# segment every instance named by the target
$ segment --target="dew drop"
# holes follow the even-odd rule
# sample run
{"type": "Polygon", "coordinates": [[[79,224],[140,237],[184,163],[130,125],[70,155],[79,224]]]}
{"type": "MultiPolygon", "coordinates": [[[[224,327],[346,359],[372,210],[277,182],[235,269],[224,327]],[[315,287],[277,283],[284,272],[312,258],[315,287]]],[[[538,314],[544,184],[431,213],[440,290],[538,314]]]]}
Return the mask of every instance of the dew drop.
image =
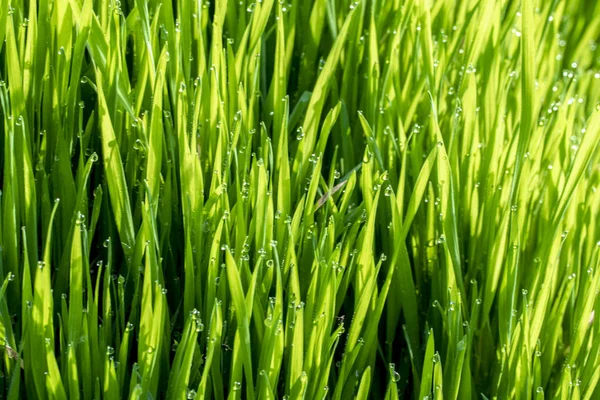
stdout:
{"type": "Polygon", "coordinates": [[[399,373],[396,371],[394,363],[390,363],[389,366],[390,375],[393,382],[398,382],[400,379],[401,378],[399,373]]]}

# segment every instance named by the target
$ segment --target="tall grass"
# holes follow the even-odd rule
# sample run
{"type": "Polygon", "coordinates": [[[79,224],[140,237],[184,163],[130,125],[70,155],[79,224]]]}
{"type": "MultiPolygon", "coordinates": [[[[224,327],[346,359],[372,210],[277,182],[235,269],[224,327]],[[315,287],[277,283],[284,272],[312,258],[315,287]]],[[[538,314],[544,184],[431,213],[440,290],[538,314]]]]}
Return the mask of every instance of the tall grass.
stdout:
{"type": "Polygon", "coordinates": [[[81,0],[28,1],[0,0],[0,137],[1,181],[0,398],[59,399],[350,399],[599,399],[600,370],[600,265],[600,49],[600,3],[590,1],[492,0],[243,0],[239,1],[81,0]]]}

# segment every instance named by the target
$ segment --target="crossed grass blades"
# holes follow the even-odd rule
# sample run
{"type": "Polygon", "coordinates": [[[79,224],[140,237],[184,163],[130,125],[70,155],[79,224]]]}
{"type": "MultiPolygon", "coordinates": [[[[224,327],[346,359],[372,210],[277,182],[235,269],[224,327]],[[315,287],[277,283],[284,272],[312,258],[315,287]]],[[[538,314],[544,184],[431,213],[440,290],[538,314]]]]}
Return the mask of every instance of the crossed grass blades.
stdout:
{"type": "Polygon", "coordinates": [[[165,1],[151,0],[0,0],[1,228],[0,397],[10,399],[192,399],[401,399],[600,399],[599,283],[600,87],[600,3],[588,1],[408,0],[165,1]]]}

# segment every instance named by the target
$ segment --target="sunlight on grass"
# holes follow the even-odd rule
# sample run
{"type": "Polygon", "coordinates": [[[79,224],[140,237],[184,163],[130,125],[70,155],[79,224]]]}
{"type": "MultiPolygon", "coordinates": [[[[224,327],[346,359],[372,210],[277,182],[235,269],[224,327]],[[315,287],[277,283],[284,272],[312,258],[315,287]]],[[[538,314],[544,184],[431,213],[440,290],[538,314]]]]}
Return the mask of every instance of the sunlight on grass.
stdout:
{"type": "Polygon", "coordinates": [[[592,1],[490,0],[235,0],[66,0],[42,1],[0,0],[0,283],[0,398],[13,399],[388,399],[600,399],[600,317],[600,194],[600,5],[592,1]]]}

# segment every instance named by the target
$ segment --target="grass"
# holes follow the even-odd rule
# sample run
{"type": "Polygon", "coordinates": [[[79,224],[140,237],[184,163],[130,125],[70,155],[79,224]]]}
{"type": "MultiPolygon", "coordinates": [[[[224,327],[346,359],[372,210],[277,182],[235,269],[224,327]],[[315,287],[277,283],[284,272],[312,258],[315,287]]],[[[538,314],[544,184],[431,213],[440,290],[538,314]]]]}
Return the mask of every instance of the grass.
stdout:
{"type": "Polygon", "coordinates": [[[600,370],[600,296],[600,52],[600,3],[583,1],[495,0],[280,0],[247,1],[69,0],[40,1],[0,0],[0,188],[0,356],[0,399],[79,399],[156,398],[179,399],[599,399],[600,370]]]}

